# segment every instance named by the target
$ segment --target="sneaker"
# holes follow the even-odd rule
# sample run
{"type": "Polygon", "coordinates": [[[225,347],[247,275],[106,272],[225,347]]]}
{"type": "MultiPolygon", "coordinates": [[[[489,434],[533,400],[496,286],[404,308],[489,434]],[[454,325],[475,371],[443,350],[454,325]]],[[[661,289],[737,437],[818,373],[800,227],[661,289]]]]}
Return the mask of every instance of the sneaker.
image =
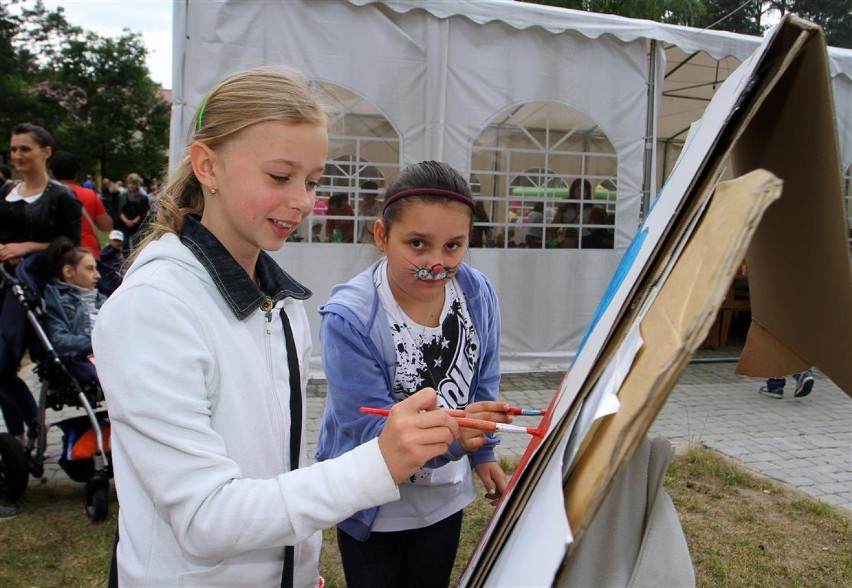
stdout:
{"type": "Polygon", "coordinates": [[[782,399],[784,390],[783,387],[774,387],[762,386],[759,391],[763,395],[768,397],[778,399],[782,399]]]}
{"type": "Polygon", "coordinates": [[[800,374],[796,377],[797,383],[794,393],[794,397],[799,398],[807,396],[811,393],[814,385],[814,379],[812,374],[809,370],[800,374]]]}
{"type": "Polygon", "coordinates": [[[4,506],[0,505],[0,520],[8,520],[16,517],[18,513],[14,507],[8,506],[4,506]]]}

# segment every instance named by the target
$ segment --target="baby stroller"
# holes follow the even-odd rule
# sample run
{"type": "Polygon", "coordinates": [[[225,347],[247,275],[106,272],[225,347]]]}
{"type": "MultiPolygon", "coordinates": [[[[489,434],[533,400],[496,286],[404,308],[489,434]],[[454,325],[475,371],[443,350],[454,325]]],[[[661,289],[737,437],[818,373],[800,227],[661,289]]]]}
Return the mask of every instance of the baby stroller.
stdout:
{"type": "Polygon", "coordinates": [[[67,406],[81,408],[86,415],[66,419],[55,424],[63,433],[63,452],[57,463],[73,481],[85,482],[85,503],[87,516],[93,523],[107,518],[110,483],[112,477],[111,456],[106,447],[104,430],[108,431],[109,420],[106,410],[95,412],[105,398],[97,381],[81,384],[69,371],[48,337],[42,291],[52,277],[45,256],[32,253],[13,272],[0,263],[0,280],[5,298],[3,305],[18,304],[17,308],[10,309],[18,321],[11,336],[6,332],[8,342],[12,338],[15,358],[21,358],[27,347],[41,383],[37,406],[36,420],[28,427],[26,447],[22,447],[16,438],[8,433],[0,433],[0,494],[10,501],[16,501],[25,491],[30,477],[43,478],[47,441],[46,408],[58,411],[67,406]]]}

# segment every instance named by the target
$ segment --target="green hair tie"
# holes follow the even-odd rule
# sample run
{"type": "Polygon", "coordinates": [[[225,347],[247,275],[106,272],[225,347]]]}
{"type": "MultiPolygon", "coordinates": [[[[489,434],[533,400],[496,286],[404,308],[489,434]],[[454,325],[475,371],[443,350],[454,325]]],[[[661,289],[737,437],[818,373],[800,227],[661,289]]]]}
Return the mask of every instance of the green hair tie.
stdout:
{"type": "Polygon", "coordinates": [[[206,102],[205,102],[199,111],[197,119],[197,125],[196,132],[200,132],[202,126],[202,122],[203,116],[206,106],[206,102]]]}

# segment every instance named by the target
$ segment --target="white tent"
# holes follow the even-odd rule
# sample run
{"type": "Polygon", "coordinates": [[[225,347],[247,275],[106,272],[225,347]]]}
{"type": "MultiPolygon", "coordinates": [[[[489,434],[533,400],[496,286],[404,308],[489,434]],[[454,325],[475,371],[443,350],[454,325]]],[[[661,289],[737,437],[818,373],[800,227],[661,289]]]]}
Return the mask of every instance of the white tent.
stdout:
{"type": "MultiPolygon", "coordinates": [[[[394,139],[373,142],[392,155],[390,169],[425,159],[444,160],[471,177],[488,176],[485,161],[500,161],[501,142],[493,140],[496,117],[506,122],[523,115],[524,125],[537,131],[515,133],[533,144],[561,129],[561,141],[582,165],[582,173],[617,186],[614,220],[615,247],[609,250],[472,249],[468,261],[491,277],[502,303],[504,369],[566,368],[638,225],[643,199],[651,195],[670,170],[690,124],[699,117],[716,88],[760,43],[759,38],[498,0],[431,2],[361,0],[264,2],[182,1],[174,3],[174,98],[170,154],[173,163],[183,156],[183,142],[203,95],[225,74],[263,64],[291,64],[311,78],[339,89],[353,113],[362,102],[373,117],[360,119],[358,150],[331,154],[360,160],[380,127],[394,139]],[[602,156],[596,159],[587,145],[599,141],[602,156]]],[[[316,307],[324,302],[332,286],[351,277],[377,256],[371,245],[293,242],[274,255],[282,265],[315,292],[307,311],[315,317],[313,373],[319,371],[316,307]]],[[[830,60],[836,98],[841,155],[847,167],[852,161],[852,51],[832,50],[830,60]]],[[[496,205],[509,200],[510,169],[482,182],[496,205]]],[[[545,180],[559,167],[558,150],[545,147],[552,160],[542,173],[545,180]]],[[[520,161],[525,150],[519,147],[513,156],[520,161]]]]}

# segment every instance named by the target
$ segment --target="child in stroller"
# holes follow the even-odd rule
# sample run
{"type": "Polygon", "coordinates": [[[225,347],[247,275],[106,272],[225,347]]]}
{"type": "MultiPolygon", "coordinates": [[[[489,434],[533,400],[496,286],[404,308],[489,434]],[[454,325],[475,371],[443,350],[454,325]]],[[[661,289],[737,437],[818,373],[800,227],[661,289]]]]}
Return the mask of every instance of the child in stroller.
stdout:
{"type": "Polygon", "coordinates": [[[46,406],[59,411],[66,406],[76,406],[84,409],[87,415],[66,419],[56,424],[63,432],[63,451],[58,463],[73,481],[86,482],[86,509],[90,519],[96,521],[106,517],[111,470],[107,443],[108,419],[105,411],[93,412],[103,398],[91,357],[91,329],[98,310],[106,298],[95,289],[98,277],[94,259],[89,250],[77,247],[67,238],[61,237],[52,243],[45,253],[33,255],[18,267],[14,276],[5,267],[2,273],[6,283],[12,290],[34,331],[35,338],[29,336],[28,347],[42,385],[35,433],[30,434],[24,451],[11,435],[0,435],[0,488],[9,500],[15,500],[25,491],[30,472],[36,478],[43,476],[46,444],[45,413],[46,406]]]}
{"type": "Polygon", "coordinates": [[[107,298],[96,289],[100,277],[95,258],[88,249],[75,246],[67,237],[58,237],[47,249],[46,254],[56,280],[45,285],[44,294],[48,333],[54,348],[73,376],[84,386],[95,381],[97,377],[95,367],[91,360],[92,354],[91,334],[99,309],[107,298]]]}

